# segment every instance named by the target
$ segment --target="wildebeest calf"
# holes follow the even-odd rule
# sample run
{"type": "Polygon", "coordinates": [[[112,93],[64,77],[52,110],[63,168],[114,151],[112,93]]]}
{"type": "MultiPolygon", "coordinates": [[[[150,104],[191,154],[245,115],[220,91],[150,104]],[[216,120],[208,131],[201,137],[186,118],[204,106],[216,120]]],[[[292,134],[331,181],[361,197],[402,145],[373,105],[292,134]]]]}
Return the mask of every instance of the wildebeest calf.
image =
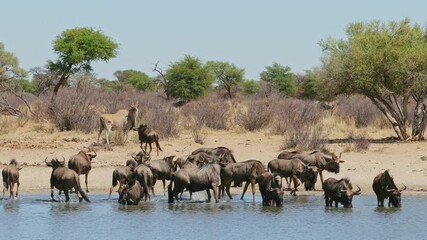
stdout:
{"type": "Polygon", "coordinates": [[[19,177],[19,170],[21,170],[21,167],[20,167],[15,159],[12,159],[8,165],[2,170],[3,184],[3,197],[2,197],[4,200],[5,192],[5,191],[10,189],[10,198],[13,199],[18,196],[19,184],[20,186],[19,177]],[[14,185],[17,184],[16,194],[14,197],[14,185]]]}
{"type": "Polygon", "coordinates": [[[126,184],[119,194],[119,198],[118,202],[122,204],[133,205],[138,205],[143,196],[143,191],[139,181],[131,181],[130,183],[126,184]]]}
{"type": "Polygon", "coordinates": [[[159,142],[159,138],[157,133],[152,129],[147,126],[147,125],[142,124],[137,128],[133,130],[138,131],[138,136],[140,141],[140,145],[141,149],[143,149],[142,146],[144,142],[145,144],[144,150],[146,153],[147,149],[147,144],[149,145],[150,149],[148,153],[149,154],[151,153],[152,149],[152,143],[155,143],[156,148],[157,152],[157,157],[159,154],[159,150],[162,151],[163,151],[160,146],[159,142]]]}

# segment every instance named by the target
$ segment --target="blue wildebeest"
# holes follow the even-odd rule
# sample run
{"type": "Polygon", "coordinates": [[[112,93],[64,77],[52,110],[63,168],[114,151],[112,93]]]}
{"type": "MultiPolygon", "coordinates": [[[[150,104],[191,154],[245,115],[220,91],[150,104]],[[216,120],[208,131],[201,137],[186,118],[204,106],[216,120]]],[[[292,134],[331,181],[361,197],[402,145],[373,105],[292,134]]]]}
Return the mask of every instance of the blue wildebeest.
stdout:
{"type": "Polygon", "coordinates": [[[12,159],[8,165],[2,170],[3,184],[3,197],[2,197],[4,200],[5,192],[5,191],[10,189],[10,198],[13,199],[18,196],[19,184],[20,186],[19,177],[19,170],[21,170],[21,168],[18,163],[15,159],[12,159]],[[17,184],[16,194],[14,197],[14,185],[17,184]]]}
{"type": "Polygon", "coordinates": [[[85,175],[85,180],[86,192],[89,192],[88,183],[88,175],[91,169],[91,160],[97,156],[96,152],[92,149],[93,155],[89,150],[83,149],[85,150],[82,150],[78,153],[70,157],[69,161],[68,162],[68,168],[74,170],[79,176],[83,174],[85,175]]]}
{"type": "Polygon", "coordinates": [[[103,130],[106,129],[106,140],[108,146],[109,144],[109,136],[111,132],[117,129],[121,130],[124,134],[127,141],[128,132],[136,127],[136,119],[138,115],[138,103],[132,104],[128,110],[124,109],[119,110],[113,114],[102,114],[100,117],[100,126],[97,141],[99,145],[100,136],[103,130]]]}
{"type": "Polygon", "coordinates": [[[338,180],[334,178],[327,178],[323,183],[323,187],[325,198],[325,203],[327,207],[332,206],[332,202],[335,202],[335,207],[338,207],[339,202],[346,208],[352,208],[352,203],[353,195],[357,195],[361,194],[361,190],[359,186],[357,191],[353,191],[352,183],[351,185],[349,178],[345,178],[338,180]]]}
{"type": "Polygon", "coordinates": [[[159,150],[163,151],[160,146],[159,142],[159,138],[157,132],[150,128],[146,125],[142,124],[141,123],[139,127],[134,129],[134,130],[138,132],[138,136],[140,141],[140,147],[143,151],[147,152],[147,145],[149,145],[150,149],[148,153],[149,154],[151,153],[152,149],[152,143],[154,143],[156,147],[157,153],[157,157],[159,154],[159,150]],[[145,144],[144,150],[142,146],[144,142],[145,144]]]}
{"type": "Polygon", "coordinates": [[[51,162],[46,162],[47,158],[46,157],[45,162],[48,167],[52,167],[52,171],[50,179],[51,195],[52,200],[55,201],[54,196],[54,187],[61,191],[64,191],[66,198],[66,202],[68,202],[70,198],[69,197],[69,190],[74,188],[79,198],[80,203],[84,198],[86,202],[90,202],[90,201],[85,193],[82,189],[80,183],[78,174],[73,170],[64,167],[65,163],[65,158],[62,162],[57,159],[52,159],[51,162]]]}
{"type": "Polygon", "coordinates": [[[181,169],[174,173],[170,182],[168,186],[168,202],[173,203],[175,198],[179,202],[178,194],[180,194],[184,189],[188,189],[189,193],[206,190],[208,197],[209,202],[211,198],[210,189],[214,190],[213,191],[214,197],[216,202],[218,203],[218,187],[221,181],[220,171],[220,166],[216,163],[208,163],[196,168],[187,168],[181,169]]]}
{"type": "Polygon", "coordinates": [[[389,172],[387,169],[384,173],[380,173],[374,178],[372,187],[377,197],[377,205],[383,207],[384,205],[384,199],[390,198],[389,199],[389,201],[388,206],[399,207],[401,206],[401,192],[407,189],[406,188],[405,184],[401,189],[398,189],[394,182],[394,180],[392,176],[390,176],[389,172]]]}
{"type": "Polygon", "coordinates": [[[325,154],[319,151],[315,151],[308,153],[302,153],[298,151],[291,151],[293,152],[286,151],[282,151],[278,156],[279,159],[285,159],[298,158],[306,164],[310,166],[317,166],[318,175],[320,176],[321,183],[323,183],[323,176],[322,171],[324,170],[335,173],[339,173],[340,169],[340,163],[345,162],[341,160],[341,153],[338,157],[334,152],[330,155],[325,154]]]}

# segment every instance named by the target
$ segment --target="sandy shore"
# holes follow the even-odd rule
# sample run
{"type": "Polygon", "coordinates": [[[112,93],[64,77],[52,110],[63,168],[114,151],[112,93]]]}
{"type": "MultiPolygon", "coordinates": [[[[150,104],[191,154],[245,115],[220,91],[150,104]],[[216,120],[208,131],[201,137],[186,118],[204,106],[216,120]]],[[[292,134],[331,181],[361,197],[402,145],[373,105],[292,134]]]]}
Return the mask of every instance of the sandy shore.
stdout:
{"type": "MultiPolygon", "coordinates": [[[[324,178],[333,177],[338,178],[349,177],[353,183],[359,185],[362,189],[363,194],[373,194],[371,185],[374,177],[388,168],[398,186],[406,185],[408,189],[404,194],[427,195],[427,142],[419,142],[417,143],[372,143],[368,151],[362,152],[343,152],[349,146],[345,144],[329,144],[327,148],[337,153],[342,152],[342,159],[341,172],[337,174],[324,172],[324,178]]],[[[12,140],[2,139],[0,147],[0,163],[7,164],[13,157],[24,166],[20,173],[20,194],[49,193],[49,181],[51,169],[45,166],[44,159],[54,157],[67,159],[82,148],[91,144],[96,137],[92,135],[83,135],[76,139],[71,138],[73,133],[58,133],[53,137],[45,140],[8,136],[12,140]]],[[[183,134],[178,138],[174,139],[160,140],[163,150],[158,157],[153,150],[153,159],[174,155],[178,157],[187,155],[199,147],[210,147],[225,146],[231,149],[237,161],[242,161],[250,159],[256,159],[266,163],[276,157],[281,151],[282,137],[263,133],[249,133],[227,132],[210,132],[202,145],[193,142],[191,134],[183,134]]],[[[132,139],[124,146],[114,146],[112,151],[102,149],[98,150],[98,155],[92,162],[92,169],[89,175],[89,187],[92,194],[107,194],[111,185],[112,171],[119,165],[124,164],[131,154],[139,150],[139,143],[132,139]]],[[[301,186],[299,194],[321,194],[321,192],[311,192],[305,193],[301,186]]],[[[157,193],[162,191],[161,182],[156,185],[157,193]]],[[[232,191],[237,194],[243,190],[235,187],[232,191]]],[[[315,188],[321,189],[319,180],[315,188]]],[[[85,178],[81,176],[82,186],[85,178]]]]}

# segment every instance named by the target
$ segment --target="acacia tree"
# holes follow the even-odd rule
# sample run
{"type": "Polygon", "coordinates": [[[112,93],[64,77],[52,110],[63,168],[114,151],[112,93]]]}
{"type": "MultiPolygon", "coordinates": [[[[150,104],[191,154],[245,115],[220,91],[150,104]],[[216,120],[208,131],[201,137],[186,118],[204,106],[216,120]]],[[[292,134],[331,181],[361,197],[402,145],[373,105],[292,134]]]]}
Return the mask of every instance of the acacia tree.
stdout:
{"type": "Polygon", "coordinates": [[[151,91],[155,89],[155,84],[153,80],[146,74],[144,72],[133,70],[121,70],[115,72],[114,75],[120,83],[124,84],[128,84],[132,85],[135,89],[142,91],[151,91]]]}
{"type": "Polygon", "coordinates": [[[59,88],[65,84],[71,75],[80,72],[92,72],[91,62],[96,61],[106,61],[117,56],[118,44],[98,30],[95,30],[91,28],[84,27],[82,28],[78,28],[68,29],[62,32],[53,42],[53,49],[56,54],[58,54],[58,59],[55,61],[48,61],[48,69],[57,75],[58,80],[53,89],[53,92],[51,100],[51,109],[54,106],[59,88]]]}
{"type": "Polygon", "coordinates": [[[25,95],[20,90],[16,88],[16,85],[19,84],[19,80],[27,75],[27,73],[24,69],[19,66],[19,61],[17,57],[12,53],[5,50],[4,44],[0,42],[0,112],[6,113],[10,115],[17,116],[22,115],[22,112],[16,106],[12,106],[5,95],[10,94],[17,98],[26,105],[30,113],[34,114],[30,105],[26,99],[25,95]]]}
{"type": "Polygon", "coordinates": [[[219,88],[222,89],[226,89],[227,92],[230,99],[232,98],[232,88],[239,85],[239,84],[243,82],[244,76],[244,69],[240,69],[238,68],[233,64],[227,63],[229,62],[213,61],[209,61],[208,60],[207,65],[213,72],[215,77],[216,84],[217,83],[219,88]]]}
{"type": "Polygon", "coordinates": [[[183,102],[187,102],[191,100],[196,99],[206,94],[208,90],[212,85],[213,80],[213,76],[206,65],[204,65],[198,58],[191,56],[187,55],[181,60],[171,64],[169,68],[164,75],[164,79],[167,79],[164,86],[166,94],[169,98],[173,98],[183,102]]]}
{"type": "Polygon", "coordinates": [[[260,80],[266,82],[270,88],[274,88],[281,92],[287,94],[285,95],[290,95],[294,94],[297,88],[295,82],[295,75],[291,72],[291,68],[288,66],[283,66],[277,63],[273,63],[271,66],[267,66],[265,70],[260,73],[260,80]]]}
{"type": "Polygon", "coordinates": [[[329,39],[321,41],[320,45],[323,49],[322,63],[319,87],[323,88],[322,92],[328,92],[332,95],[358,93],[368,97],[388,119],[400,140],[421,140],[426,126],[427,114],[425,103],[427,96],[427,31],[417,24],[411,25],[409,18],[399,22],[395,21],[384,23],[376,20],[366,23],[359,22],[350,24],[346,29],[347,39],[329,39]],[[412,133],[408,134],[410,107],[409,103],[412,98],[416,102],[413,110],[412,133]]]}

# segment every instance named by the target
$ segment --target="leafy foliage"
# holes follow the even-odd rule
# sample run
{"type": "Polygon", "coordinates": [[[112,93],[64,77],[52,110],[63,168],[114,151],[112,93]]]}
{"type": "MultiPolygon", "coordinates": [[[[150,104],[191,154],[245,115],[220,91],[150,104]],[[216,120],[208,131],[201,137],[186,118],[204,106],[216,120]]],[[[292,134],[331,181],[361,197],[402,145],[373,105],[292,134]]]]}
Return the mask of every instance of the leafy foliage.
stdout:
{"type": "Polygon", "coordinates": [[[273,63],[271,66],[267,66],[265,70],[260,74],[260,79],[268,83],[273,87],[287,95],[291,95],[295,93],[297,88],[295,82],[295,75],[291,72],[291,68],[288,66],[283,66],[277,63],[273,63]]]}
{"type": "Polygon", "coordinates": [[[253,95],[259,92],[260,87],[258,82],[254,80],[245,80],[241,82],[242,91],[244,95],[253,95]]]}
{"type": "Polygon", "coordinates": [[[193,99],[196,99],[206,94],[208,89],[211,87],[213,80],[213,76],[207,67],[197,58],[192,56],[186,55],[183,59],[177,62],[173,63],[170,67],[166,72],[165,76],[167,79],[165,86],[165,90],[168,96],[182,101],[186,102],[193,99]]]}
{"type": "Polygon", "coordinates": [[[131,85],[136,89],[142,91],[153,91],[155,88],[155,83],[153,79],[152,79],[146,74],[142,72],[134,70],[125,70],[121,71],[116,71],[113,76],[116,76],[118,81],[123,84],[127,84],[131,85]]]}
{"type": "Polygon", "coordinates": [[[207,61],[207,65],[213,72],[215,77],[215,81],[218,86],[218,88],[222,89],[226,89],[228,94],[229,98],[232,98],[232,88],[238,86],[239,83],[243,82],[244,76],[244,69],[240,69],[238,68],[233,64],[231,64],[227,62],[213,61],[209,61],[208,63],[207,61]]]}

